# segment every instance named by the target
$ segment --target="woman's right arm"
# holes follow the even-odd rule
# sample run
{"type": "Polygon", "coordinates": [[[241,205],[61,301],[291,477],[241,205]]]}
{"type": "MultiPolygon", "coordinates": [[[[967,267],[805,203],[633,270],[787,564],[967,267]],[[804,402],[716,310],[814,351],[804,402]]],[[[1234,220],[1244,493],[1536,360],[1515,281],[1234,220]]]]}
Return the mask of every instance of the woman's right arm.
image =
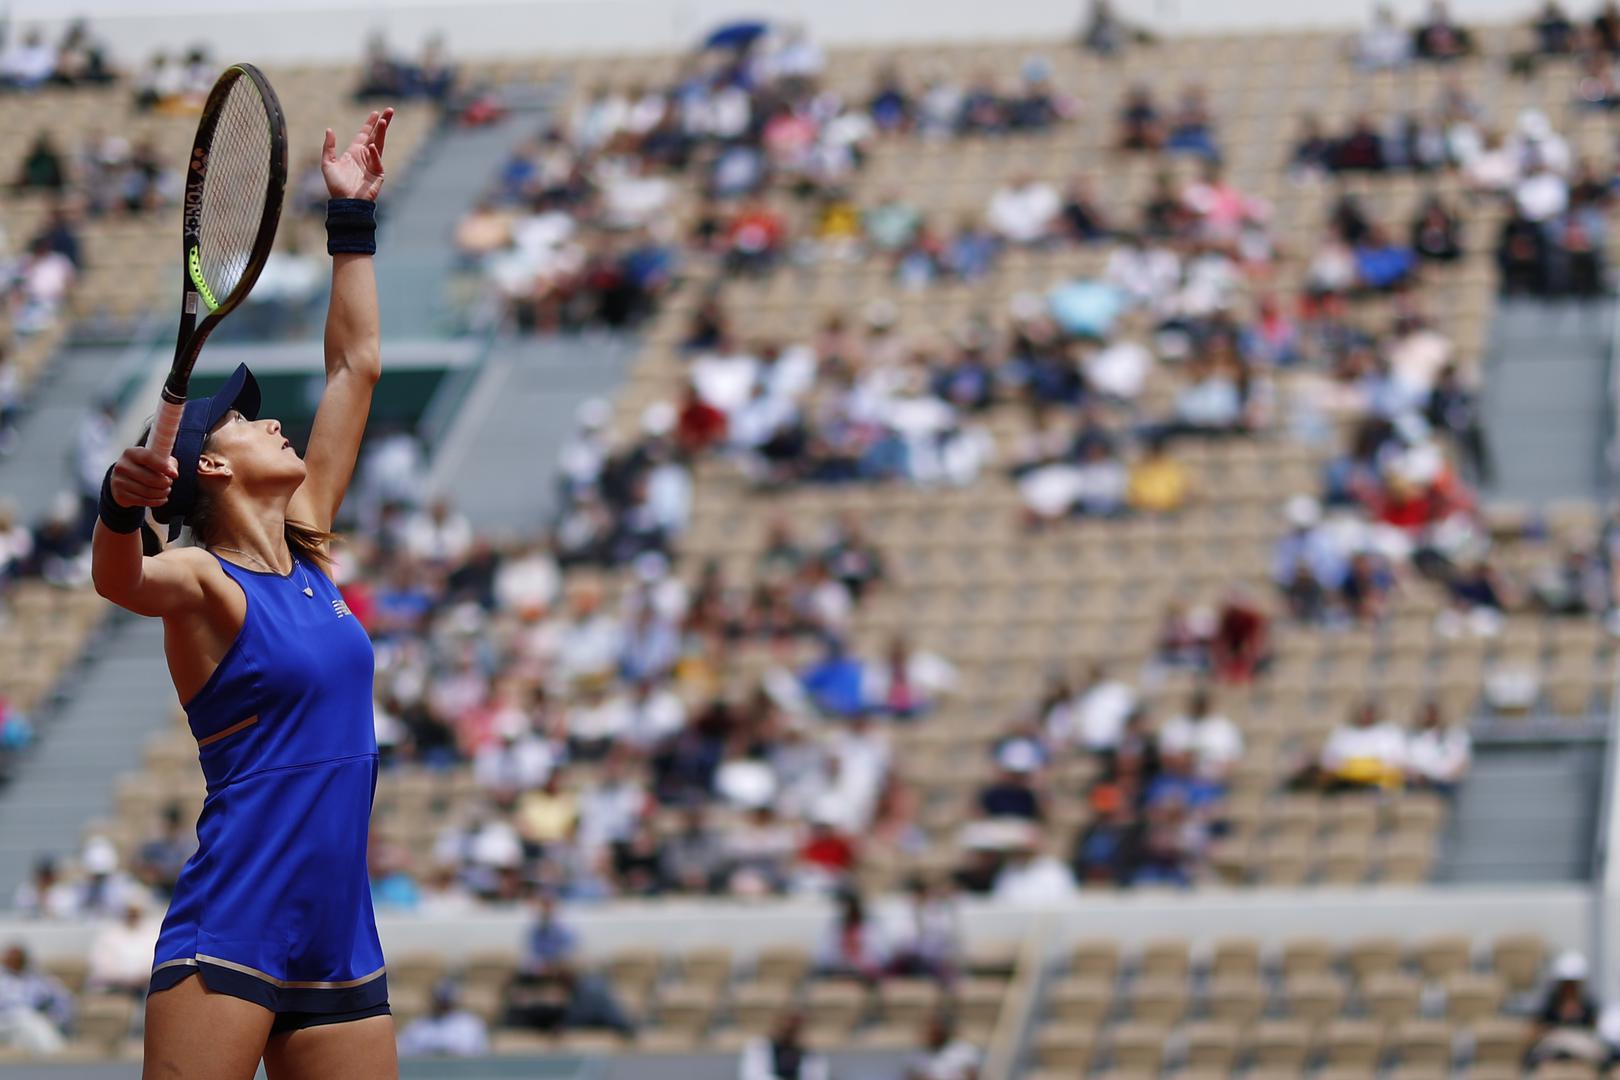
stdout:
{"type": "MultiPolygon", "coordinates": [[[[180,548],[150,557],[143,555],[141,532],[119,533],[98,520],[92,541],[92,578],[98,594],[121,607],[143,616],[160,617],[202,604],[204,598],[202,572],[206,556],[194,549],[180,548]]],[[[144,446],[126,449],[114,466],[110,488],[113,499],[121,507],[153,507],[165,504],[176,471],[173,458],[163,458],[144,446]]]]}

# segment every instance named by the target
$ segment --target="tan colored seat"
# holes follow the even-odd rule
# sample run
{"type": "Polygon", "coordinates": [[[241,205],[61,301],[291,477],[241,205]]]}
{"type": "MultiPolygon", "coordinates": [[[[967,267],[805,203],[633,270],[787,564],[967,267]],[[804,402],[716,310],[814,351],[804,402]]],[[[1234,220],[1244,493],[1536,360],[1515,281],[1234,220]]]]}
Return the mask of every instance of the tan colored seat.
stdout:
{"type": "Polygon", "coordinates": [[[1509,993],[1521,993],[1534,989],[1539,979],[1545,955],[1545,942],[1536,934],[1509,934],[1497,938],[1491,949],[1492,968],[1502,979],[1509,993]]]}
{"type": "Polygon", "coordinates": [[[1049,1023],[1041,1028],[1035,1039],[1035,1059],[1042,1068],[1071,1070],[1070,1075],[1081,1076],[1093,1061],[1097,1044],[1096,1029],[1088,1025],[1061,1023],[1049,1023]]]}
{"type": "Polygon", "coordinates": [[[1297,1020],[1264,1020],[1255,1025],[1250,1038],[1255,1069],[1263,1071],[1274,1070],[1296,1075],[1304,1068],[1311,1046],[1311,1029],[1307,1023],[1297,1020]]]}
{"type": "Polygon", "coordinates": [[[1412,950],[1413,959],[1424,978],[1431,981],[1443,981],[1470,968],[1472,955],[1472,940],[1464,934],[1441,934],[1420,941],[1412,950]]]}
{"type": "Polygon", "coordinates": [[[1113,1068],[1156,1073],[1161,1068],[1169,1032],[1167,1026],[1150,1023],[1124,1022],[1115,1026],[1109,1034],[1108,1041],[1113,1068]]]}
{"type": "Polygon", "coordinates": [[[1360,994],[1370,1016],[1387,1026],[1414,1019],[1419,1013],[1421,986],[1416,978],[1399,972],[1374,973],[1362,982],[1360,994]]]}
{"type": "Polygon", "coordinates": [[[1392,1039],[1396,1053],[1403,1067],[1430,1069],[1443,1072],[1449,1069],[1452,1058],[1452,1033],[1449,1025],[1441,1021],[1414,1019],[1399,1023],[1394,1026],[1392,1039]]]}
{"type": "Polygon", "coordinates": [[[879,985],[879,1001],[885,1023],[919,1026],[939,1008],[941,996],[940,987],[934,980],[920,978],[889,979],[879,985]]]}
{"type": "Polygon", "coordinates": [[[631,998],[644,1000],[658,979],[663,963],[663,954],[655,949],[642,947],[620,949],[612,954],[603,966],[604,973],[616,992],[631,998]]]}
{"type": "Polygon", "coordinates": [[[135,1002],[126,994],[88,994],[79,1000],[75,1021],[75,1038],[102,1048],[109,1054],[129,1033],[135,1013],[135,1002]]]}
{"type": "Polygon", "coordinates": [[[1449,975],[1444,981],[1446,1000],[1446,1017],[1454,1024],[1472,1024],[1496,1014],[1504,997],[1502,981],[1498,975],[1461,971],[1449,975]]]}
{"type": "Polygon", "coordinates": [[[1229,1073],[1235,1063],[1240,1045],[1240,1030],[1237,1025],[1215,1021],[1205,1021],[1187,1025],[1183,1032],[1186,1050],[1186,1064],[1189,1069],[1213,1071],[1222,1074],[1229,1073]]]}
{"type": "Polygon", "coordinates": [[[802,948],[787,946],[765,948],[759,953],[756,963],[755,977],[759,982],[789,987],[797,985],[809,969],[810,961],[808,953],[802,948]]]}
{"type": "Polygon", "coordinates": [[[1208,985],[1205,997],[1207,1009],[1212,1019],[1235,1024],[1245,1029],[1259,1019],[1265,1009],[1267,995],[1265,986],[1258,978],[1236,976],[1214,978],[1208,985]]]}
{"type": "Polygon", "coordinates": [[[1343,982],[1337,976],[1319,975],[1293,978],[1286,981],[1283,990],[1283,1004],[1288,1016],[1301,1020],[1315,1027],[1323,1024],[1339,1016],[1343,1009],[1346,993],[1343,982]]]}
{"type": "Polygon", "coordinates": [[[1186,1012],[1188,1000],[1188,986],[1186,980],[1166,977],[1144,977],[1133,983],[1130,992],[1130,1015],[1137,1021],[1170,1027],[1177,1023],[1186,1012]]]}
{"type": "Polygon", "coordinates": [[[741,1031],[751,1034],[762,1034],[769,1030],[776,1019],[789,1005],[793,997],[791,988],[780,983],[752,981],[732,985],[731,1008],[734,1024],[741,1031]]]}
{"type": "Polygon", "coordinates": [[[686,983],[663,987],[659,992],[656,1005],[656,1023],[658,1027],[679,1037],[684,1034],[695,1044],[707,1030],[718,1006],[718,1000],[713,987],[699,983],[686,983]]]}
{"type": "Polygon", "coordinates": [[[1302,938],[1287,941],[1283,947],[1279,964],[1280,972],[1286,981],[1304,975],[1321,976],[1331,973],[1336,951],[1330,942],[1321,938],[1302,938]]]}
{"type": "Polygon", "coordinates": [[[1518,1069],[1529,1037],[1529,1024],[1522,1019],[1505,1017],[1487,1017],[1472,1025],[1474,1069],[1494,1067],[1518,1069]]]}
{"type": "Polygon", "coordinates": [[[1324,1030],[1322,1039],[1326,1067],[1371,1071],[1376,1068],[1383,1049],[1383,1031],[1380,1025],[1370,1021],[1339,1019],[1330,1022],[1324,1030]]]}
{"type": "Polygon", "coordinates": [[[723,987],[731,977],[733,962],[733,955],[730,949],[722,947],[698,947],[684,952],[679,956],[678,967],[682,977],[686,982],[706,985],[717,988],[723,987]]]}
{"type": "Polygon", "coordinates": [[[1393,937],[1380,936],[1360,939],[1352,943],[1345,951],[1345,963],[1358,983],[1365,983],[1368,978],[1375,975],[1395,972],[1401,964],[1403,950],[1400,941],[1393,937]]]}
{"type": "Polygon", "coordinates": [[[1152,979],[1172,979],[1185,982],[1190,969],[1190,943],[1184,938],[1167,938],[1150,941],[1144,944],[1138,959],[1138,970],[1141,977],[1152,979]]]}
{"type": "Polygon", "coordinates": [[[969,1027],[992,1027],[998,1020],[1008,985],[1006,980],[990,978],[970,978],[957,983],[953,993],[953,1009],[960,1024],[969,1027]]]}
{"type": "Polygon", "coordinates": [[[1070,976],[1053,983],[1046,995],[1047,1006],[1052,1016],[1072,1024],[1080,1025],[1089,1024],[1095,1029],[1107,1016],[1113,1005],[1113,984],[1088,977],[1070,976]]]}
{"type": "Polygon", "coordinates": [[[1070,953],[1069,972],[1071,976],[1103,981],[1111,985],[1117,977],[1120,964],[1120,948],[1113,939],[1098,938],[1079,941],[1070,953]]]}
{"type": "Polygon", "coordinates": [[[1209,969],[1210,976],[1216,980],[1231,978],[1258,979],[1261,967],[1261,944],[1256,938],[1223,938],[1216,942],[1212,951],[1209,969]]]}

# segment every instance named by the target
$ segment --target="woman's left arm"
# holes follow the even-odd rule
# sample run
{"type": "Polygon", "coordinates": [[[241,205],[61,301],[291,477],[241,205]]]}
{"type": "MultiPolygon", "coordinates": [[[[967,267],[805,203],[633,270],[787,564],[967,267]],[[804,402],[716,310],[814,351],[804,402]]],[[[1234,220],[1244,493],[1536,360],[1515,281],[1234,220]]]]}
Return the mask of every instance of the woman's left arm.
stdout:
{"type": "MultiPolygon", "coordinates": [[[[316,415],[306,453],[307,475],[288,508],[288,517],[322,530],[330,529],[352,477],[375,386],[381,374],[379,308],[371,254],[339,250],[333,253],[332,287],[324,340],[327,381],[316,415]]],[[[373,112],[342,155],[337,154],[334,133],[327,128],[322,156],[322,170],[331,199],[375,201],[383,181],[382,151],[394,109],[373,112]]]]}

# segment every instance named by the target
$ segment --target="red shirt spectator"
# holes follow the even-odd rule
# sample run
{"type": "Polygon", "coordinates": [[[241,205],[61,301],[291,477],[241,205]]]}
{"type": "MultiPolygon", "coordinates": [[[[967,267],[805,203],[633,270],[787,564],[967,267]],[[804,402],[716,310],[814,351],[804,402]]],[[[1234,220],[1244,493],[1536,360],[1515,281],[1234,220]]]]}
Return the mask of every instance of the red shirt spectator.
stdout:
{"type": "Polygon", "coordinates": [[[675,432],[675,440],[680,449],[688,453],[699,454],[720,442],[726,437],[728,425],[725,413],[706,402],[693,387],[688,386],[679,414],[675,432]]]}
{"type": "Polygon", "coordinates": [[[1211,661],[1216,677],[1231,682],[1247,682],[1254,676],[1266,658],[1268,645],[1268,619],[1255,602],[1243,592],[1237,591],[1228,596],[1221,611],[1211,646],[1211,661]]]}

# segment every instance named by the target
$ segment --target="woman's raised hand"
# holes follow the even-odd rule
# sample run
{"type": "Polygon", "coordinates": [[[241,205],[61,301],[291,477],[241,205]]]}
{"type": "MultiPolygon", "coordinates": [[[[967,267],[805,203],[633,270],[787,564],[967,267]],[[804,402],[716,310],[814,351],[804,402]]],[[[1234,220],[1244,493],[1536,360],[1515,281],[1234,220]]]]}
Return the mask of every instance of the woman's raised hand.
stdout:
{"type": "Polygon", "coordinates": [[[330,197],[375,200],[384,179],[383,152],[387,131],[395,111],[391,107],[378,112],[372,112],[350,144],[339,155],[333,130],[326,129],[321,161],[322,171],[330,197]]]}

